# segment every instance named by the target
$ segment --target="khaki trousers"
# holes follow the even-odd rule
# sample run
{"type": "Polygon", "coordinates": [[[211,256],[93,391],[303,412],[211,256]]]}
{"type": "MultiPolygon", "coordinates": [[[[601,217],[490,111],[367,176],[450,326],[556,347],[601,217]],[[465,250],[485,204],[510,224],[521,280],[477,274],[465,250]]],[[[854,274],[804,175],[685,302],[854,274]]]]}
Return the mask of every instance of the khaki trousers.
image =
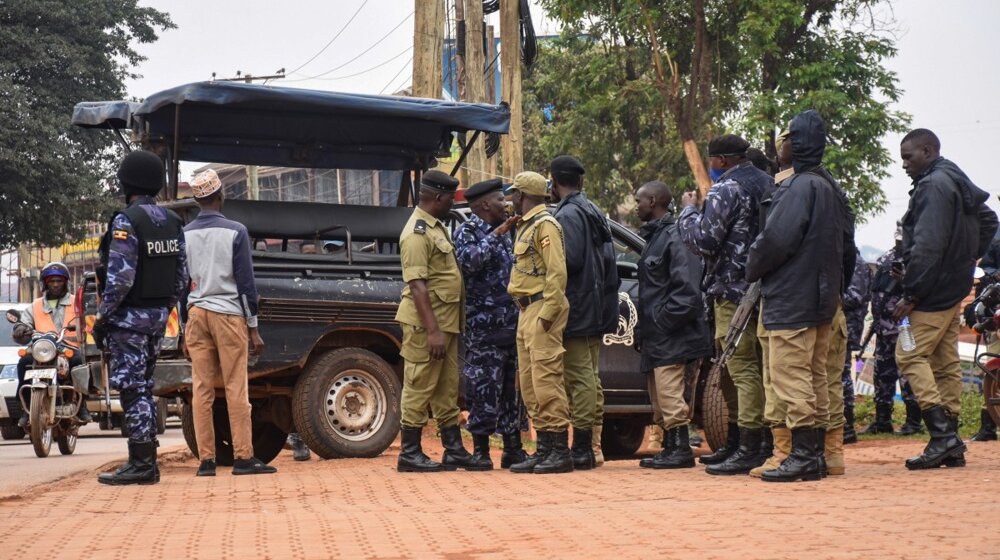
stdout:
{"type": "Polygon", "coordinates": [[[771,376],[769,342],[770,332],[764,326],[763,320],[762,303],[757,325],[757,336],[761,349],[762,378],[765,398],[764,419],[765,424],[771,427],[783,426],[785,421],[786,409],[774,391],[771,376]]]}
{"type": "Polygon", "coordinates": [[[829,404],[828,413],[825,418],[817,418],[817,427],[824,427],[829,431],[845,426],[843,384],[842,380],[844,365],[847,353],[847,328],[846,319],[841,306],[839,306],[831,324],[830,339],[825,368],[827,375],[827,389],[829,404]]]}
{"type": "Polygon", "coordinates": [[[241,316],[221,314],[193,306],[189,310],[189,316],[184,332],[186,344],[192,363],[192,412],[200,460],[214,459],[216,455],[213,410],[216,387],[222,385],[225,393],[234,455],[234,459],[250,459],[253,455],[251,417],[251,407],[248,397],[248,331],[245,318],[241,316]]]}
{"type": "Polygon", "coordinates": [[[520,312],[517,329],[518,373],[521,392],[535,429],[539,431],[561,432],[567,430],[570,424],[568,400],[565,387],[563,334],[568,320],[568,304],[554,320],[549,330],[545,331],[538,316],[544,301],[536,301],[520,312]]]}
{"type": "Polygon", "coordinates": [[[785,425],[790,429],[802,427],[816,427],[819,421],[829,416],[829,397],[826,368],[831,324],[791,330],[769,330],[769,365],[774,392],[785,408],[785,425]]]}
{"type": "Polygon", "coordinates": [[[408,357],[404,359],[404,374],[401,398],[401,425],[405,428],[420,428],[427,424],[429,407],[439,427],[447,427],[457,425],[460,412],[458,401],[459,372],[457,364],[458,334],[444,332],[446,356],[441,360],[430,359],[427,331],[422,327],[405,324],[401,324],[403,332],[403,353],[408,357]]]}
{"type": "Polygon", "coordinates": [[[902,351],[902,342],[898,339],[895,354],[898,367],[911,386],[922,410],[939,405],[943,406],[956,416],[961,410],[962,377],[959,363],[958,346],[960,303],[951,309],[933,312],[912,311],[909,316],[912,331],[916,344],[915,350],[908,352],[902,351]]]}
{"type": "MultiPolygon", "coordinates": [[[[735,350],[727,363],[727,369],[736,393],[736,402],[730,402],[728,393],[725,395],[730,412],[730,422],[733,418],[733,408],[738,408],[736,421],[740,427],[755,429],[764,427],[764,404],[765,398],[762,378],[760,349],[756,334],[757,315],[753,314],[750,319],[735,350]]],[[[720,347],[725,337],[738,306],[728,300],[717,299],[714,305],[715,312],[716,334],[720,347]]]]}
{"type": "Polygon", "coordinates": [[[686,368],[684,364],[677,364],[657,367],[648,376],[648,390],[653,411],[653,422],[664,430],[689,424],[688,413],[688,406],[684,399],[684,380],[686,368]]]}
{"type": "Polygon", "coordinates": [[[591,430],[594,425],[598,424],[603,411],[603,397],[599,381],[598,366],[601,337],[596,336],[578,337],[564,338],[563,342],[565,350],[564,357],[565,385],[571,413],[572,424],[575,429],[591,430]]]}

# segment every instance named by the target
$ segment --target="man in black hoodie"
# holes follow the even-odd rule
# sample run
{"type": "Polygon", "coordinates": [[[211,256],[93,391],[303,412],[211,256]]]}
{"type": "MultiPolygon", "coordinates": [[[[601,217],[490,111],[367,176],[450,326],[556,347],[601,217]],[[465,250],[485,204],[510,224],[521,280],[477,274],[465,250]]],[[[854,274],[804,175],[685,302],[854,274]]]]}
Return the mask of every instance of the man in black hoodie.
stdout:
{"type": "Polygon", "coordinates": [[[620,285],[610,229],[606,219],[582,191],[584,168],[579,161],[567,154],[552,159],[550,170],[552,180],[551,197],[558,205],[553,214],[563,230],[568,275],[566,293],[570,305],[569,318],[563,337],[566,390],[572,414],[573,434],[572,454],[575,470],[586,470],[596,467],[596,458],[592,446],[595,431],[600,433],[603,411],[603,394],[599,378],[598,363],[602,336],[616,328],[619,315],[618,289],[620,285]]]}
{"type": "Polygon", "coordinates": [[[896,348],[896,359],[900,370],[913,388],[931,437],[923,453],[906,461],[908,470],[965,466],[965,444],[956,436],[962,386],[957,343],[961,302],[971,291],[976,260],[985,254],[998,226],[997,215],[984,204],[989,195],[977,186],[952,162],[940,156],[940,140],[928,129],[915,129],[904,137],[900,147],[904,170],[913,180],[908,209],[902,220],[904,274],[902,279],[903,297],[896,306],[892,317],[897,321],[907,320],[916,344],[914,349],[904,349],[904,322],[896,348]]]}
{"type": "Polygon", "coordinates": [[[845,255],[850,255],[848,270],[853,271],[853,220],[845,199],[836,182],[821,165],[826,139],[825,125],[817,111],[809,110],[795,116],[790,127],[794,174],[779,185],[774,194],[762,231],[750,248],[746,272],[747,281],[761,280],[763,322],[769,333],[769,364],[773,389],[785,408],[786,424],[792,435],[792,452],[777,469],[763,472],[762,479],[768,481],[817,480],[821,477],[825,428],[829,420],[829,397],[826,364],[832,321],[840,303],[840,297],[844,284],[845,255]]]}

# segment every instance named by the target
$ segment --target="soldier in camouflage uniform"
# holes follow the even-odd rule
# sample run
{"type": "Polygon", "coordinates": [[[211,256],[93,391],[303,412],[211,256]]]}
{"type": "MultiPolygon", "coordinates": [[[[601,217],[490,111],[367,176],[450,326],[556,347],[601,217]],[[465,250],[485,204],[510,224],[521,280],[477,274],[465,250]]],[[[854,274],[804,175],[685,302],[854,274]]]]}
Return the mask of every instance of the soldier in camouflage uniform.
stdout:
{"type": "Polygon", "coordinates": [[[521,403],[515,384],[517,373],[516,333],[518,310],[507,290],[513,259],[513,241],[509,231],[518,218],[507,218],[501,180],[496,179],[474,184],[464,193],[473,215],[455,231],[456,256],[464,278],[466,293],[465,365],[463,371],[466,380],[465,391],[469,414],[466,428],[473,436],[475,457],[492,465],[489,450],[490,434],[501,433],[504,443],[501,467],[506,468],[527,458],[521,444],[520,431],[527,428],[527,417],[521,415],[521,403]]]}
{"type": "Polygon", "coordinates": [[[898,434],[909,435],[922,432],[920,410],[915,396],[907,380],[901,376],[895,360],[895,351],[898,335],[898,325],[892,317],[892,312],[902,295],[902,290],[897,279],[893,278],[892,269],[893,263],[899,260],[897,248],[893,248],[878,258],[872,287],[871,308],[876,337],[874,376],[876,414],[875,421],[863,432],[864,434],[893,433],[892,414],[897,381],[899,382],[907,413],[905,422],[898,434]]]}
{"type": "Polygon", "coordinates": [[[152,374],[170,311],[177,303],[188,283],[182,222],[174,212],[156,206],[153,198],[164,186],[165,170],[160,158],[149,151],[132,151],[122,160],[117,175],[126,197],[127,208],[115,214],[100,245],[102,296],[92,333],[98,346],[106,352],[111,387],[119,391],[128,435],[129,462],[114,472],[100,474],[98,482],[111,485],[152,484],[160,480],[156,464],[155,411],[152,374]]]}
{"type": "Polygon", "coordinates": [[[853,354],[862,350],[860,345],[871,296],[872,273],[868,264],[857,251],[855,266],[851,282],[843,296],[842,303],[847,325],[847,349],[842,376],[845,424],[843,437],[844,443],[857,443],[857,438],[854,426],[854,405],[855,399],[852,375],[853,354]]]}
{"type": "MultiPolygon", "coordinates": [[[[677,221],[678,234],[687,247],[705,260],[704,290],[714,300],[715,340],[724,339],[736,309],[749,285],[745,277],[748,249],[759,231],[759,204],[763,192],[773,184],[773,178],[753,165],[745,156],[750,144],[741,137],[730,134],[714,138],[708,145],[714,183],[700,211],[696,206],[694,193],[686,193],[681,202],[685,206],[677,221]]],[[[738,408],[737,427],[730,423],[728,444],[716,453],[701,458],[709,474],[744,474],[763,463],[766,457],[760,452],[765,439],[764,418],[764,393],[761,368],[761,353],[754,328],[748,328],[744,332],[734,353],[727,363],[727,369],[736,388],[736,402],[727,396],[727,404],[730,409],[738,408]]],[[[749,319],[752,326],[758,322],[756,313],[749,319]]]]}

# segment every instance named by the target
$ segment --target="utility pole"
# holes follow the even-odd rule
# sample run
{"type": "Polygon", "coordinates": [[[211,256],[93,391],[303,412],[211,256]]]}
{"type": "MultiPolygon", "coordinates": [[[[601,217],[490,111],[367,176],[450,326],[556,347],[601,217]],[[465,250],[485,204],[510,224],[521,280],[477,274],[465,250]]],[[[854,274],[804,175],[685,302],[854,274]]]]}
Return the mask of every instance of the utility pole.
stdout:
{"type": "MultiPolygon", "coordinates": [[[[464,77],[464,95],[463,100],[479,103],[486,101],[484,70],[485,60],[483,45],[483,33],[484,17],[482,0],[455,0],[459,3],[465,2],[465,54],[464,67],[466,71],[464,77]]],[[[467,186],[487,179],[485,149],[482,135],[470,149],[465,165],[468,171],[466,175],[468,181],[467,186]]]]}
{"type": "Polygon", "coordinates": [[[412,96],[421,98],[441,98],[442,79],[444,0],[415,0],[414,34],[412,96]]]}
{"type": "Polygon", "coordinates": [[[501,97],[510,105],[510,131],[503,138],[501,147],[504,177],[512,178],[523,169],[521,68],[520,51],[520,43],[519,0],[500,0],[501,63],[501,76],[502,80],[501,97]]]}
{"type": "MultiPolygon", "coordinates": [[[[490,25],[487,28],[486,54],[485,59],[489,70],[485,72],[486,100],[491,104],[496,104],[497,94],[496,89],[497,55],[494,26],[490,25]]],[[[498,157],[493,157],[486,161],[487,165],[486,170],[491,177],[497,176],[497,167],[498,157]]]]}

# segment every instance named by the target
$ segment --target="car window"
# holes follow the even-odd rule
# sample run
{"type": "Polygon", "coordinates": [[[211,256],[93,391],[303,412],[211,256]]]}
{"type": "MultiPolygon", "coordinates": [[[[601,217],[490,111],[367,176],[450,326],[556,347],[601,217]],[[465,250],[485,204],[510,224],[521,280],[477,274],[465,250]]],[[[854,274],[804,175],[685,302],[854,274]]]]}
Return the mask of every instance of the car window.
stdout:
{"type": "Polygon", "coordinates": [[[13,379],[17,378],[17,364],[9,364],[2,366],[2,370],[0,370],[0,379],[13,379]]]}
{"type": "Polygon", "coordinates": [[[7,321],[4,317],[0,316],[0,346],[11,346],[16,345],[12,338],[12,333],[13,325],[7,321]]]}
{"type": "Polygon", "coordinates": [[[616,238],[614,241],[614,246],[616,254],[616,261],[620,263],[625,262],[636,264],[639,262],[640,254],[635,250],[621,241],[622,240],[616,238]]]}

